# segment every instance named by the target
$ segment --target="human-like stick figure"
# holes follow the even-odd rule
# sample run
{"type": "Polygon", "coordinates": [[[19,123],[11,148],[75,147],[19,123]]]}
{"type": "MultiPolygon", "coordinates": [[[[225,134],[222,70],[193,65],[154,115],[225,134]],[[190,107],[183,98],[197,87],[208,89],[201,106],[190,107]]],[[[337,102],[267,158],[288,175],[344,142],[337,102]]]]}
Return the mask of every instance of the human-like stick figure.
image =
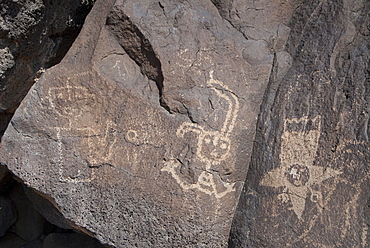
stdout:
{"type": "MultiPolygon", "coordinates": [[[[54,128],[56,133],[59,157],[58,161],[60,178],[62,181],[77,182],[86,182],[94,179],[94,172],[93,167],[103,163],[107,161],[111,155],[111,149],[116,140],[114,132],[112,132],[113,122],[103,122],[105,125],[95,125],[97,121],[97,115],[96,114],[98,102],[96,96],[88,91],[85,87],[73,85],[70,84],[71,77],[67,77],[65,85],[58,87],[51,87],[48,92],[50,105],[59,118],[57,118],[58,124],[54,128]],[[83,148],[81,151],[87,164],[86,166],[76,165],[74,161],[67,161],[73,155],[65,153],[65,141],[69,139],[71,142],[76,141],[83,148]]],[[[76,80],[76,77],[82,77],[88,79],[92,76],[90,72],[75,75],[72,80],[76,80]]]]}
{"type": "Polygon", "coordinates": [[[176,132],[177,136],[183,138],[187,133],[192,132],[196,133],[198,136],[197,142],[196,157],[205,164],[205,170],[200,175],[196,183],[191,184],[187,184],[179,177],[177,170],[182,164],[176,159],[171,159],[165,162],[165,167],[161,170],[169,172],[184,189],[197,189],[209,195],[213,195],[217,198],[221,198],[229,192],[234,191],[234,183],[230,183],[222,181],[218,174],[212,170],[212,166],[221,164],[224,161],[230,156],[231,143],[230,139],[230,135],[234,129],[239,109],[239,102],[237,96],[225,85],[221,82],[213,78],[213,70],[210,73],[210,78],[207,82],[208,86],[215,91],[217,95],[228,103],[228,107],[223,124],[220,130],[208,130],[199,124],[186,122],[182,123],[176,132]],[[221,188],[216,184],[222,184],[221,188]]]}

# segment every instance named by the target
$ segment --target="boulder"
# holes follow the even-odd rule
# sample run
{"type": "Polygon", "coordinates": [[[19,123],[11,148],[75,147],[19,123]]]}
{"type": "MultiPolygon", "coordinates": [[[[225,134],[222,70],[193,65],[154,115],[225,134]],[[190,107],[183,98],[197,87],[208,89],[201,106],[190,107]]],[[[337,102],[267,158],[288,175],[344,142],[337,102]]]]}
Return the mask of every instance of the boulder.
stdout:
{"type": "MultiPolygon", "coordinates": [[[[248,38],[242,28],[223,15],[222,5],[206,1],[115,1],[96,1],[80,34],[67,54],[59,64],[47,70],[32,88],[18,109],[2,140],[0,161],[8,165],[11,171],[29,186],[54,199],[56,207],[74,227],[95,236],[102,242],[118,247],[226,247],[232,219],[247,172],[254,140],[256,121],[274,62],[274,36],[282,50],[285,40],[277,31],[282,20],[275,16],[271,20],[274,24],[264,36],[248,38]]],[[[247,20],[262,32],[266,27],[259,24],[262,17],[247,20]]],[[[280,76],[284,74],[289,56],[280,56],[284,59],[280,76]]]]}
{"type": "Polygon", "coordinates": [[[370,3],[366,1],[312,1],[299,4],[293,14],[289,26],[291,30],[285,50],[292,56],[292,66],[283,77],[278,74],[279,63],[275,64],[267,93],[262,106],[249,171],[234,218],[228,247],[370,247],[370,204],[370,176],[369,115],[370,111],[369,58],[370,3]]]}

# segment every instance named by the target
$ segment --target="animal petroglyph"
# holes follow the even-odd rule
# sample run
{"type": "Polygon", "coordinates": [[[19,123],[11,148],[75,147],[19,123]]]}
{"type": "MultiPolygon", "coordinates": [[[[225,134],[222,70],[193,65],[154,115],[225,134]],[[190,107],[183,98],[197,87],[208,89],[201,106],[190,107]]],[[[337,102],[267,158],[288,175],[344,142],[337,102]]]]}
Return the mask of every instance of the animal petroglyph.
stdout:
{"type": "Polygon", "coordinates": [[[165,162],[165,166],[161,170],[169,172],[180,185],[183,189],[197,189],[202,192],[220,198],[230,192],[235,191],[234,187],[235,183],[230,183],[222,181],[217,173],[212,168],[213,165],[218,165],[225,161],[230,155],[231,146],[230,135],[234,129],[239,109],[239,102],[237,96],[230,91],[226,85],[219,81],[213,78],[213,71],[210,72],[210,78],[207,82],[207,85],[216,92],[219,97],[227,101],[228,107],[222,127],[220,131],[208,130],[198,124],[185,122],[181,124],[176,133],[178,137],[183,138],[187,133],[192,132],[196,133],[198,136],[197,142],[196,159],[205,164],[205,169],[200,175],[196,183],[188,184],[182,180],[178,173],[178,169],[182,164],[176,159],[171,159],[165,162]],[[221,183],[222,185],[221,189],[216,185],[221,183]]]}
{"type": "MultiPolygon", "coordinates": [[[[112,148],[116,140],[113,122],[109,121],[103,123],[106,125],[95,125],[96,120],[97,97],[93,94],[89,93],[88,89],[81,86],[71,85],[70,81],[74,78],[68,77],[65,85],[58,87],[51,87],[48,91],[48,98],[50,105],[53,110],[59,117],[60,125],[54,127],[56,134],[59,157],[58,161],[60,178],[61,181],[78,182],[86,182],[94,179],[94,171],[93,167],[106,162],[112,155],[112,148]],[[69,139],[72,141],[79,141],[79,145],[85,149],[84,155],[87,166],[76,166],[73,162],[69,163],[67,160],[68,156],[64,153],[65,141],[69,139]]],[[[91,76],[89,72],[84,72],[73,77],[82,76],[86,77],[91,76]]]]}
{"type": "Polygon", "coordinates": [[[321,117],[317,115],[314,119],[310,120],[306,117],[290,119],[285,120],[284,125],[284,131],[281,138],[281,146],[280,159],[281,167],[272,170],[265,175],[260,184],[264,186],[275,187],[275,188],[284,187],[284,192],[278,198],[283,202],[290,201],[293,206],[293,209],[298,218],[301,219],[305,206],[308,193],[310,196],[310,200],[318,204],[320,210],[324,207],[323,198],[320,188],[323,181],[341,174],[343,172],[327,167],[327,168],[313,165],[316,155],[321,129],[321,117]],[[309,122],[311,126],[310,130],[306,130],[309,122]]]}

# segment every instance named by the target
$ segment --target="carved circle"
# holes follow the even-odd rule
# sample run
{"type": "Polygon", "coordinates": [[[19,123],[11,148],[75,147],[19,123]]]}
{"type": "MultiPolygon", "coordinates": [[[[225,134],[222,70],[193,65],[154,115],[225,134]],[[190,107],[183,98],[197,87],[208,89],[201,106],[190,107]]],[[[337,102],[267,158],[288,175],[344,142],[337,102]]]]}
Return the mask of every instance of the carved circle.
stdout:
{"type": "Polygon", "coordinates": [[[306,185],[309,179],[309,170],[307,167],[307,166],[296,164],[292,164],[288,169],[285,174],[289,182],[295,186],[298,187],[306,185]]]}
{"type": "Polygon", "coordinates": [[[130,141],[133,142],[133,141],[137,141],[138,137],[138,135],[136,131],[134,130],[128,130],[126,134],[126,138],[130,141]]]}

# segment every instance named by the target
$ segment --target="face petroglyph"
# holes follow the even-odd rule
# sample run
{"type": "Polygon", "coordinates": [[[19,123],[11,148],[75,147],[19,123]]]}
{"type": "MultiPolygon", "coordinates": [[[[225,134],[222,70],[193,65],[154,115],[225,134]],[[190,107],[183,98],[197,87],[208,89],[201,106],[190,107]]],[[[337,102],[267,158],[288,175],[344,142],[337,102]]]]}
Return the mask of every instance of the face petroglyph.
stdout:
{"type": "Polygon", "coordinates": [[[235,125],[239,109],[239,102],[236,96],[221,82],[213,78],[213,70],[210,73],[210,78],[207,82],[207,85],[216,92],[219,97],[226,100],[228,104],[228,108],[225,114],[225,120],[220,131],[208,130],[199,124],[186,122],[182,123],[177,130],[177,136],[183,138],[187,133],[192,132],[198,135],[196,154],[197,160],[205,164],[205,170],[200,174],[196,183],[188,184],[181,179],[178,171],[181,164],[177,159],[172,158],[168,161],[164,162],[165,166],[160,170],[170,173],[180,185],[183,189],[197,189],[202,192],[220,198],[224,196],[228,193],[234,191],[234,187],[235,183],[230,183],[222,181],[219,175],[212,170],[212,165],[218,165],[226,161],[230,154],[231,146],[230,135],[235,125]],[[221,183],[221,187],[217,185],[221,183]]]}
{"type": "Polygon", "coordinates": [[[95,178],[93,166],[107,162],[112,154],[112,148],[116,140],[113,121],[102,121],[95,113],[99,112],[98,109],[102,107],[95,94],[89,93],[88,89],[77,84],[79,80],[90,81],[97,80],[97,75],[89,71],[77,73],[70,77],[65,78],[61,86],[49,88],[47,98],[49,105],[57,115],[57,119],[62,123],[53,127],[56,133],[57,145],[59,156],[57,163],[59,167],[60,180],[68,182],[88,182],[95,178]],[[67,139],[72,141],[72,143],[81,142],[81,147],[88,146],[88,152],[84,154],[86,166],[74,166],[75,163],[69,160],[71,156],[65,152],[67,139]]]}
{"type": "Polygon", "coordinates": [[[50,103],[58,114],[63,117],[68,118],[75,118],[81,116],[85,112],[93,109],[96,101],[94,94],[90,94],[86,88],[74,86],[67,85],[63,87],[54,87],[49,89],[50,103]]]}
{"type": "Polygon", "coordinates": [[[284,130],[281,139],[281,145],[280,160],[281,166],[270,171],[264,176],[260,183],[263,186],[278,188],[283,187],[283,193],[277,197],[284,203],[290,202],[297,217],[300,220],[305,209],[306,200],[309,199],[318,205],[319,212],[324,207],[324,203],[321,190],[321,184],[328,179],[339,175],[343,172],[328,167],[326,168],[314,165],[321,129],[321,116],[317,116],[311,120],[306,117],[298,119],[286,119],[284,123],[284,130]],[[312,126],[310,130],[306,130],[308,123],[312,126]]]}
{"type": "Polygon", "coordinates": [[[200,145],[199,146],[203,153],[199,154],[205,158],[203,159],[207,159],[211,161],[221,161],[225,159],[228,155],[230,151],[230,141],[224,137],[213,136],[209,134],[205,134],[203,138],[199,138],[200,145]]]}
{"type": "Polygon", "coordinates": [[[289,182],[295,186],[299,187],[302,186],[306,185],[309,180],[309,170],[307,166],[305,166],[297,164],[292,164],[288,169],[286,173],[286,176],[289,182]]]}

